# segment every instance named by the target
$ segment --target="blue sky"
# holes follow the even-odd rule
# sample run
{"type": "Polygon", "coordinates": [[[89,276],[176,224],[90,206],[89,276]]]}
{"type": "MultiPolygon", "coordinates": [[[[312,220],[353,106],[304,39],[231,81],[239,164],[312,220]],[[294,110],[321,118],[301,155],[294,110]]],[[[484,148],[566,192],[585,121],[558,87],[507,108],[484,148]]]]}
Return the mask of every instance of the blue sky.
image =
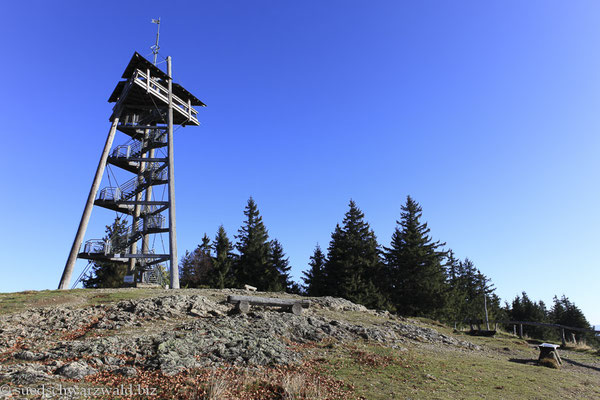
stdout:
{"type": "MultiPolygon", "coordinates": [[[[598,256],[600,141],[600,5],[596,2],[520,1],[236,1],[181,2],[12,2],[6,5],[2,26],[3,86],[0,108],[3,118],[2,139],[6,150],[0,162],[6,176],[0,205],[5,212],[1,238],[2,292],[57,287],[108,129],[111,105],[106,102],[134,50],[149,56],[156,28],[149,19],[161,17],[161,55],[172,55],[174,78],[209,106],[199,111],[202,126],[179,129],[175,141],[179,254],[198,245],[205,231],[212,237],[221,223],[232,237],[242,223],[247,197],[254,196],[271,236],[280,240],[298,278],[317,242],[326,248],[336,223],[342,220],[350,197],[358,203],[383,246],[388,244],[406,194],[414,197],[422,206],[434,238],[444,241],[460,258],[469,257],[495,284],[502,299],[509,300],[524,290],[533,298],[550,304],[553,296],[565,294],[583,309],[590,322],[599,324],[598,298],[599,266],[598,256]]],[[[86,238],[101,238],[115,213],[95,208],[86,238]]],[[[128,139],[118,135],[115,145],[128,139]]],[[[80,261],[75,274],[86,264],[80,261]]]]}

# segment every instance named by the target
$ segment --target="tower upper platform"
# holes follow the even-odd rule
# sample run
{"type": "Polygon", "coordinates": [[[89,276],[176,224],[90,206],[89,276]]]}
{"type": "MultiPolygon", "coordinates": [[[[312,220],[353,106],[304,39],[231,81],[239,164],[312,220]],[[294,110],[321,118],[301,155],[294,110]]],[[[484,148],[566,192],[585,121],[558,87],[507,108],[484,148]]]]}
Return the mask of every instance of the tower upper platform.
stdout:
{"type": "MultiPolygon", "coordinates": [[[[169,76],[163,71],[135,51],[122,76],[126,80],[118,82],[108,101],[116,103],[114,110],[121,108],[135,112],[139,111],[166,108],[168,104],[168,84],[169,76]]],[[[192,106],[206,106],[205,104],[179,84],[173,82],[172,86],[173,96],[173,125],[200,125],[197,116],[198,112],[192,106]]],[[[114,113],[110,120],[114,120],[114,113]]]]}

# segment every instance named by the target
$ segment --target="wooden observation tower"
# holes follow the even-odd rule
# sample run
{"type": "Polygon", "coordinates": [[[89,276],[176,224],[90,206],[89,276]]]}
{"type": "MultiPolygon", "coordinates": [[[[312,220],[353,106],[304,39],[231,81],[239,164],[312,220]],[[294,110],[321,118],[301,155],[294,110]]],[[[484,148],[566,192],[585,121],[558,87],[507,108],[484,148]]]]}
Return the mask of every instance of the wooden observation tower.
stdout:
{"type": "Polygon", "coordinates": [[[172,81],[171,56],[166,59],[167,69],[166,73],[136,52],[131,59],[108,101],[115,104],[110,120],[111,125],[75,238],[59,284],[59,289],[68,289],[76,259],[80,258],[98,262],[115,262],[127,265],[126,283],[134,284],[140,282],[155,283],[160,271],[156,270],[161,263],[169,261],[171,288],[179,288],[179,280],[177,256],[174,178],[173,126],[200,125],[194,107],[206,105],[180,85],[172,81]],[[131,222],[126,231],[107,239],[83,241],[93,206],[101,207],[124,214],[131,222]],[[133,174],[130,180],[117,186],[109,186],[99,190],[107,163],[133,174]],[[153,234],[169,233],[169,252],[156,253],[151,245],[153,234]],[[159,185],[167,185],[168,197],[159,201],[153,198],[153,189],[159,185]],[[110,150],[117,130],[130,137],[129,141],[110,150]]]}

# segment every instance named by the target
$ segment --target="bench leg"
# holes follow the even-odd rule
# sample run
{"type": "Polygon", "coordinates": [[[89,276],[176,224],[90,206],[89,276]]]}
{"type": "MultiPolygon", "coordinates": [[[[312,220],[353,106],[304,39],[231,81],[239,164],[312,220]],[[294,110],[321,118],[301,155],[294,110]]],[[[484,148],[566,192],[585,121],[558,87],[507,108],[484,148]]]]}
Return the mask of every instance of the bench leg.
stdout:
{"type": "Polygon", "coordinates": [[[299,303],[294,303],[291,308],[291,312],[295,315],[301,315],[302,313],[302,305],[299,303]]]}
{"type": "Polygon", "coordinates": [[[236,308],[236,309],[239,313],[244,314],[248,313],[250,309],[250,305],[248,301],[241,301],[237,303],[236,308]]]}
{"type": "Polygon", "coordinates": [[[560,356],[558,352],[559,351],[554,351],[555,357],[560,365],[562,365],[562,361],[560,356]]]}

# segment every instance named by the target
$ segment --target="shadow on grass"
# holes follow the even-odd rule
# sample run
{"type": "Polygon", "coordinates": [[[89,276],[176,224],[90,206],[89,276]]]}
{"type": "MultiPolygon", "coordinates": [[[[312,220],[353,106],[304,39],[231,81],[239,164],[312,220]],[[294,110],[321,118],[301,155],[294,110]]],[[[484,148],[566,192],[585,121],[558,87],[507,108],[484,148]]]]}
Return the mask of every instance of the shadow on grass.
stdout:
{"type": "Polygon", "coordinates": [[[508,360],[508,361],[526,365],[537,365],[537,360],[535,359],[522,359],[512,358],[508,360]]]}
{"type": "Polygon", "coordinates": [[[562,361],[572,365],[580,367],[587,368],[600,372],[600,367],[598,367],[581,363],[576,361],[574,361],[564,357],[562,357],[562,361]]]}

